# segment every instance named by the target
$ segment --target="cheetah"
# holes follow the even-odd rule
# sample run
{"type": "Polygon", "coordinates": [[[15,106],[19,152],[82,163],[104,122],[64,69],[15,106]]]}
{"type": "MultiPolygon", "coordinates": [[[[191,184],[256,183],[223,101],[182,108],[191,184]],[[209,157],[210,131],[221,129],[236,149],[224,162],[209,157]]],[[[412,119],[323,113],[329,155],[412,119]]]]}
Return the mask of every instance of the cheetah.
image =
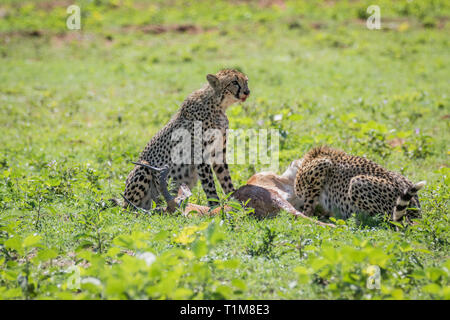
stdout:
{"type": "Polygon", "coordinates": [[[158,202],[158,198],[162,193],[158,170],[152,170],[151,167],[169,169],[167,178],[172,180],[172,186],[178,189],[183,183],[191,189],[196,183],[199,177],[210,206],[215,205],[214,199],[218,199],[213,176],[214,171],[223,190],[227,194],[235,190],[230,175],[226,157],[227,130],[229,126],[229,122],[225,112],[228,107],[237,102],[244,102],[250,94],[247,75],[232,69],[224,69],[215,74],[206,75],[207,82],[202,88],[192,93],[185,99],[177,113],[170,120],[149,142],[140,155],[138,162],[127,178],[124,195],[125,201],[122,206],[126,207],[130,205],[147,210],[151,207],[153,201],[158,202]]]}
{"type": "Polygon", "coordinates": [[[301,164],[295,179],[295,193],[303,205],[304,215],[311,216],[317,207],[330,215],[337,212],[345,219],[353,213],[365,213],[373,216],[377,214],[388,214],[391,220],[396,221],[407,220],[420,217],[420,205],[417,192],[425,185],[425,181],[414,184],[399,173],[389,171],[376,163],[368,159],[348,154],[343,151],[334,149],[327,146],[312,148],[301,160],[301,164]]]}

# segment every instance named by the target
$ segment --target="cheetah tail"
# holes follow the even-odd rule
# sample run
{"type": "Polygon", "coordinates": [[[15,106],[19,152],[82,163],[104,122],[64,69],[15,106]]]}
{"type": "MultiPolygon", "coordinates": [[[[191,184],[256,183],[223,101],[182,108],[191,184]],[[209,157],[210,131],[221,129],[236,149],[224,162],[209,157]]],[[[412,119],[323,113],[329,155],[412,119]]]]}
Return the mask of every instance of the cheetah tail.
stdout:
{"type": "Polygon", "coordinates": [[[410,187],[405,190],[404,193],[399,196],[396,203],[393,214],[393,221],[399,221],[406,213],[407,207],[409,206],[411,198],[415,196],[420,189],[426,184],[426,181],[421,181],[410,187]]]}

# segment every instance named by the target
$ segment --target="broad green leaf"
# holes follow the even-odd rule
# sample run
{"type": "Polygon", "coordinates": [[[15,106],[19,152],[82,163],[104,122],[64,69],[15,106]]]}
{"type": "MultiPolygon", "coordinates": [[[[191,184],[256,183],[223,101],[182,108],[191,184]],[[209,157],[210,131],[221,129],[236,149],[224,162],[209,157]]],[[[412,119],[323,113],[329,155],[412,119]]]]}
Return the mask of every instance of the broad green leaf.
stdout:
{"type": "Polygon", "coordinates": [[[56,258],[58,255],[58,254],[55,250],[51,249],[45,249],[39,251],[36,256],[37,260],[41,262],[56,258]]]}
{"type": "Polygon", "coordinates": [[[121,251],[121,249],[117,247],[112,247],[110,248],[109,248],[106,254],[106,256],[112,257],[116,257],[121,251]]]}
{"type": "Polygon", "coordinates": [[[177,288],[172,294],[172,299],[179,300],[183,300],[188,299],[192,296],[193,292],[193,291],[187,288],[177,288]]]}
{"type": "Polygon", "coordinates": [[[192,246],[192,249],[196,257],[199,258],[207,254],[208,252],[208,248],[206,242],[203,240],[198,240],[194,242],[192,246]]]}
{"type": "Polygon", "coordinates": [[[217,287],[216,292],[217,293],[223,296],[224,299],[230,299],[232,297],[233,293],[232,289],[230,287],[223,285],[219,285],[221,286],[217,287]]]}
{"type": "Polygon", "coordinates": [[[26,237],[23,242],[23,247],[28,248],[33,247],[39,245],[42,238],[40,235],[30,235],[26,237]]]}
{"type": "Polygon", "coordinates": [[[247,287],[244,281],[240,279],[233,279],[232,281],[232,285],[243,291],[247,289],[247,287]]]}
{"type": "Polygon", "coordinates": [[[294,272],[298,273],[299,277],[299,281],[301,284],[305,284],[309,282],[310,279],[309,274],[310,273],[308,269],[306,267],[300,266],[298,266],[294,268],[294,272]]]}
{"type": "Polygon", "coordinates": [[[213,221],[214,222],[210,223],[206,231],[206,236],[209,243],[214,246],[215,245],[226,237],[224,233],[221,229],[217,222],[213,221]]]}
{"type": "Polygon", "coordinates": [[[4,244],[5,248],[15,250],[20,254],[24,253],[23,252],[22,245],[22,241],[19,237],[15,236],[15,237],[10,238],[4,242],[4,244]]]}
{"type": "Polygon", "coordinates": [[[235,269],[239,267],[240,263],[238,259],[232,259],[228,260],[215,260],[214,263],[218,269],[235,269]]]}
{"type": "Polygon", "coordinates": [[[439,294],[441,289],[440,286],[434,283],[432,283],[427,285],[423,287],[422,286],[422,291],[432,294],[438,295],[439,294]]]}
{"type": "Polygon", "coordinates": [[[404,298],[404,294],[402,290],[400,289],[394,289],[393,291],[392,289],[391,296],[396,300],[403,300],[404,298]]]}
{"type": "Polygon", "coordinates": [[[153,236],[153,240],[156,241],[161,241],[169,239],[170,235],[168,231],[164,230],[157,233],[153,236]]]}

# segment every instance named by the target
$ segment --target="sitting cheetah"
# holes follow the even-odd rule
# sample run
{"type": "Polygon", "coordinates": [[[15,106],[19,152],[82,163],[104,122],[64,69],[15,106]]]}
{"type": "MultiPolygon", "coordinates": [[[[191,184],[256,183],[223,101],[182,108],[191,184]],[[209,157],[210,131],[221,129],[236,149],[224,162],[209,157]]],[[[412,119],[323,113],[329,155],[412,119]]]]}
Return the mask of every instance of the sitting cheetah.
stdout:
{"type": "MultiPolygon", "coordinates": [[[[123,204],[125,208],[130,204],[136,207],[147,209],[151,208],[152,200],[156,202],[163,191],[160,185],[157,170],[151,170],[148,166],[160,168],[169,167],[168,178],[172,178],[173,185],[177,190],[181,184],[186,184],[189,188],[193,187],[199,177],[208,199],[218,199],[212,171],[213,168],[225,194],[234,191],[225,157],[226,153],[226,143],[228,124],[228,119],[225,113],[227,107],[237,102],[246,100],[250,93],[247,76],[237,70],[225,69],[214,75],[209,73],[206,78],[208,83],[198,90],[190,94],[184,101],[178,111],[166,125],[152,138],[139,157],[139,162],[147,166],[137,164],[127,177],[124,197],[127,201],[123,204]],[[210,153],[209,160],[203,160],[209,149],[210,153]],[[188,139],[184,140],[187,135],[188,139]]],[[[209,205],[214,206],[215,202],[208,201],[209,205]]]]}
{"type": "Polygon", "coordinates": [[[414,185],[406,178],[399,174],[385,169],[376,163],[361,157],[350,155],[342,151],[323,146],[310,150],[303,158],[295,180],[295,193],[303,204],[304,213],[308,216],[312,215],[317,205],[328,214],[339,212],[343,218],[347,218],[353,213],[366,213],[370,215],[383,214],[387,213],[393,221],[400,221],[404,216],[411,217],[419,217],[420,204],[416,192],[425,185],[424,180],[414,185]],[[417,209],[406,209],[410,206],[417,209]]]}

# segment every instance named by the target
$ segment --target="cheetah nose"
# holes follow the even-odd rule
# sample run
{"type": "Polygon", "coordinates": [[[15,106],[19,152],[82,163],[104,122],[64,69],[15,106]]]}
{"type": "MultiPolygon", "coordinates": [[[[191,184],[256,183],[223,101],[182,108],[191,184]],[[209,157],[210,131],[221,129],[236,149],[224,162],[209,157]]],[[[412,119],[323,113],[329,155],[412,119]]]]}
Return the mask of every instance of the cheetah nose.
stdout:
{"type": "Polygon", "coordinates": [[[245,90],[243,93],[248,96],[250,94],[250,90],[245,90]]]}

